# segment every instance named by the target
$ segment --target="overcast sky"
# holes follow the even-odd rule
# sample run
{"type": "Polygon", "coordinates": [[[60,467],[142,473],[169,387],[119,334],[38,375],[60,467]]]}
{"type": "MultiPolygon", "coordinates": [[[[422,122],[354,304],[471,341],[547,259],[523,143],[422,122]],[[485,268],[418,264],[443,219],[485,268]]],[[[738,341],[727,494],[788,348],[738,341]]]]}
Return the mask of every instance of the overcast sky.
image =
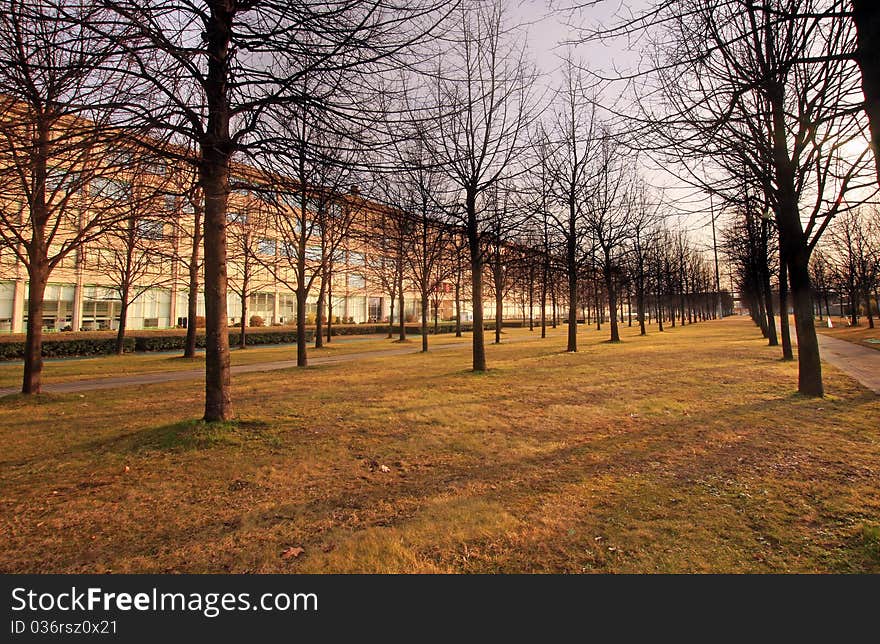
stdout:
{"type": "MultiPolygon", "coordinates": [[[[511,0],[504,5],[513,21],[523,24],[530,53],[542,72],[542,81],[549,87],[555,86],[559,77],[557,73],[561,58],[570,48],[574,59],[593,72],[609,77],[633,71],[638,67],[640,41],[621,38],[602,42],[592,41],[584,44],[581,29],[588,31],[598,26],[614,24],[623,17],[638,13],[653,4],[652,0],[599,0],[591,6],[572,11],[563,10],[576,6],[579,0],[511,0]]],[[[665,199],[673,201],[683,214],[676,223],[692,232],[695,240],[707,250],[711,247],[711,206],[702,194],[696,194],[692,188],[683,186],[667,173],[653,167],[645,167],[643,171],[646,180],[664,190],[665,199]]],[[[622,83],[612,83],[605,92],[609,100],[614,100],[624,88],[622,83]]]]}

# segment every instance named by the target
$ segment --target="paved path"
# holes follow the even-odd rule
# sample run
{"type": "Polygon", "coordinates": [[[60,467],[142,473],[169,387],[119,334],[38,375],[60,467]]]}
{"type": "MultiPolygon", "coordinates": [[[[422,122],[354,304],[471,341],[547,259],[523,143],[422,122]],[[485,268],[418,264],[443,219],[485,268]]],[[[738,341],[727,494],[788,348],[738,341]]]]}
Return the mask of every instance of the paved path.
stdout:
{"type": "MultiPolygon", "coordinates": [[[[205,371],[203,367],[198,369],[138,374],[108,378],[82,380],[59,383],[44,383],[41,390],[46,393],[71,393],[181,381],[204,380],[205,371]]],[[[355,361],[369,358],[419,353],[421,349],[421,336],[414,336],[413,344],[405,347],[367,351],[332,356],[309,358],[309,366],[334,364],[355,361]]],[[[232,375],[257,372],[264,372],[287,369],[296,367],[296,360],[285,360],[233,366],[231,369],[232,375]]],[[[430,345],[430,351],[447,350],[459,347],[471,347],[470,341],[457,343],[435,344],[430,345]]],[[[18,387],[0,388],[0,397],[20,392],[18,387]]],[[[536,339],[532,335],[523,338],[509,339],[504,343],[522,342],[536,339]]]]}
{"type": "Polygon", "coordinates": [[[820,355],[822,359],[849,375],[874,392],[880,395],[880,351],[836,338],[817,333],[820,350],[820,355]]]}

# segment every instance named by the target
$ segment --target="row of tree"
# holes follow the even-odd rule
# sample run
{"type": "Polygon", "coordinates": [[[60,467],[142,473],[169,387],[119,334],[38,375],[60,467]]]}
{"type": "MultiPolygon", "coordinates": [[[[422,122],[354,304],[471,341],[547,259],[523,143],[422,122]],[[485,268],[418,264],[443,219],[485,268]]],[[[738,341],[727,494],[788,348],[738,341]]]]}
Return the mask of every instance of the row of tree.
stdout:
{"type": "Polygon", "coordinates": [[[135,238],[132,207],[153,208],[158,197],[192,205],[192,252],[180,264],[190,272],[190,320],[197,291],[204,290],[206,331],[206,421],[232,417],[226,287],[241,282],[240,298],[247,300],[247,279],[229,280],[232,259],[245,273],[259,266],[296,293],[299,364],[306,365],[305,328],[307,299],[318,288],[318,320],[331,319],[334,260],[356,234],[381,231],[371,242],[381,250],[368,259],[393,300],[402,301],[405,277],[417,287],[426,325],[429,299],[452,275],[457,301],[468,283],[473,311],[473,370],[486,370],[483,294],[494,293],[497,319],[510,284],[528,278],[524,298],[536,298],[543,317],[548,296],[568,305],[568,349],[576,351],[578,308],[600,321],[606,308],[612,341],[619,339],[617,310],[634,298],[638,319],[676,320],[714,315],[721,303],[719,279],[682,235],[667,230],[669,208],[636,171],[639,150],[720,200],[743,221],[734,243],[755,237],[768,248],[748,277],[763,285],[772,262],[770,219],[778,239],[780,284],[789,285],[799,344],[799,391],[822,395],[821,371],[812,313],[809,256],[831,220],[877,183],[870,171],[870,150],[852,145],[868,137],[863,97],[869,94],[870,50],[842,2],[814,0],[676,0],[598,35],[648,30],[650,72],[636,75],[631,110],[605,109],[599,89],[573,61],[564,65],[562,86],[549,96],[537,96],[537,74],[499,2],[477,0],[397,2],[225,0],[135,2],[131,0],[13,0],[0,18],[0,91],[3,95],[2,238],[28,272],[29,305],[23,392],[39,392],[43,292],[51,270],[82,246],[107,232],[135,238]],[[262,242],[263,211],[277,234],[271,262],[250,248],[262,242]],[[537,258],[522,271],[512,269],[516,255],[537,258]],[[565,293],[557,293],[553,276],[566,279],[565,293]],[[362,185],[366,200],[350,188],[362,185]]]}
{"type": "Polygon", "coordinates": [[[829,232],[813,255],[810,266],[816,310],[821,320],[823,315],[830,318],[832,314],[830,299],[836,296],[840,317],[849,316],[851,325],[858,325],[861,314],[867,318],[869,328],[875,328],[874,318],[878,311],[880,284],[880,216],[876,210],[852,210],[839,218],[829,226],[829,232]]]}

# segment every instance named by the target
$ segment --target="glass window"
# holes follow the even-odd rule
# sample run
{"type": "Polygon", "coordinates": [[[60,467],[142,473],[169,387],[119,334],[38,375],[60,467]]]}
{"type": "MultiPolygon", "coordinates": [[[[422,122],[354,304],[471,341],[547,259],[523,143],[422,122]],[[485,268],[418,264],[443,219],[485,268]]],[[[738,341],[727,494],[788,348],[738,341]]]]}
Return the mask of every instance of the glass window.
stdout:
{"type": "Polygon", "coordinates": [[[128,194],[130,186],[126,183],[121,181],[113,180],[102,177],[96,177],[92,179],[90,187],[90,194],[95,197],[111,199],[122,198],[128,194]]]}
{"type": "Polygon", "coordinates": [[[282,242],[280,245],[280,253],[283,257],[290,258],[294,258],[297,254],[296,249],[296,245],[291,242],[282,242]]]}
{"type": "Polygon", "coordinates": [[[356,289],[364,288],[366,285],[365,277],[363,275],[355,273],[348,274],[348,286],[351,288],[358,288],[356,289]]]}
{"type": "Polygon", "coordinates": [[[227,222],[229,223],[246,224],[248,220],[247,214],[243,212],[235,210],[229,210],[227,213],[227,222]]]}
{"type": "Polygon", "coordinates": [[[363,253],[350,251],[348,254],[348,261],[351,266],[363,266],[365,263],[365,258],[363,253]]]}
{"type": "Polygon", "coordinates": [[[51,244],[48,251],[48,256],[50,260],[58,256],[64,254],[57,266],[63,268],[72,268],[76,266],[77,254],[77,249],[71,248],[67,245],[62,243],[63,244],[51,244]]]}
{"type": "Polygon", "coordinates": [[[59,168],[48,169],[46,180],[46,192],[50,195],[60,189],[69,194],[75,191],[79,185],[80,179],[79,173],[59,168]]]}
{"type": "Polygon", "coordinates": [[[258,253],[263,255],[274,256],[276,251],[276,244],[275,240],[269,239],[261,239],[258,243],[258,253]]]}
{"type": "Polygon", "coordinates": [[[166,172],[166,166],[164,162],[158,161],[154,161],[152,162],[148,162],[145,166],[145,171],[148,173],[160,176],[164,176],[166,172]]]}
{"type": "Polygon", "coordinates": [[[139,234],[143,239],[154,240],[159,240],[163,238],[164,227],[162,220],[148,219],[142,219],[137,222],[137,229],[139,234]]]}

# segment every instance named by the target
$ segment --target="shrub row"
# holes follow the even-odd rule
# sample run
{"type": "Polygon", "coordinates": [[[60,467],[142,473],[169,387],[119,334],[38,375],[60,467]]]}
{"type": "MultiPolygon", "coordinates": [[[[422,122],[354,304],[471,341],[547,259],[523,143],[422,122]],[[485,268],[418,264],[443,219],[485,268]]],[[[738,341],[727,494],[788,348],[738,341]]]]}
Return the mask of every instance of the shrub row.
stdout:
{"type": "MultiPolygon", "coordinates": [[[[44,340],[41,354],[45,357],[70,357],[103,355],[110,354],[115,351],[116,342],[115,338],[102,338],[98,339],[83,338],[79,339],[44,340]]],[[[18,360],[24,358],[25,343],[22,341],[0,342],[0,360],[18,360]]],[[[135,351],[136,338],[125,338],[125,352],[135,351]]]]}
{"type": "MultiPolygon", "coordinates": [[[[115,353],[116,337],[98,338],[75,338],[49,339],[43,341],[42,356],[48,358],[105,355],[115,353]]],[[[183,350],[186,339],[185,334],[172,330],[167,332],[159,331],[141,335],[132,334],[124,339],[124,352],[149,352],[183,350]]],[[[266,329],[246,333],[247,344],[252,345],[283,344],[296,342],[296,332],[288,329],[277,331],[266,329]]],[[[21,340],[0,342],[0,360],[19,360],[24,358],[25,343],[21,340]]],[[[239,344],[240,332],[229,332],[229,340],[231,347],[239,344]]],[[[201,333],[196,336],[196,343],[199,348],[205,348],[205,335],[201,333]]],[[[314,330],[306,330],[306,338],[310,341],[314,335],[314,330]]]]}
{"type": "MultiPolygon", "coordinates": [[[[56,339],[52,338],[44,339],[42,353],[43,357],[52,358],[105,355],[114,353],[116,343],[115,332],[89,332],[56,339]]],[[[179,328],[160,331],[133,331],[124,338],[124,352],[150,352],[183,350],[185,343],[185,331],[179,328]]],[[[247,345],[291,344],[296,342],[296,330],[292,327],[277,328],[257,327],[246,332],[247,345]]],[[[388,333],[388,324],[361,324],[357,325],[332,325],[332,335],[337,336],[388,333]]],[[[21,336],[10,337],[0,338],[0,360],[23,360],[25,344],[21,336]]],[[[455,322],[442,322],[437,329],[437,333],[454,333],[455,322]]],[[[407,335],[420,335],[420,324],[405,324],[407,335]]],[[[230,346],[238,346],[240,337],[240,331],[229,331],[230,346]]],[[[205,335],[201,331],[196,337],[197,346],[202,349],[205,345],[205,335]]],[[[522,327],[523,321],[503,322],[502,327],[522,327]]],[[[306,330],[306,341],[313,341],[315,331],[312,327],[306,330]]],[[[484,325],[485,330],[495,330],[494,321],[487,321],[484,325]]],[[[461,324],[462,331],[468,332],[472,330],[472,324],[461,324]]],[[[434,326],[432,322],[428,326],[429,333],[434,334],[434,326]]],[[[399,333],[399,326],[395,326],[394,333],[399,333]]]]}

